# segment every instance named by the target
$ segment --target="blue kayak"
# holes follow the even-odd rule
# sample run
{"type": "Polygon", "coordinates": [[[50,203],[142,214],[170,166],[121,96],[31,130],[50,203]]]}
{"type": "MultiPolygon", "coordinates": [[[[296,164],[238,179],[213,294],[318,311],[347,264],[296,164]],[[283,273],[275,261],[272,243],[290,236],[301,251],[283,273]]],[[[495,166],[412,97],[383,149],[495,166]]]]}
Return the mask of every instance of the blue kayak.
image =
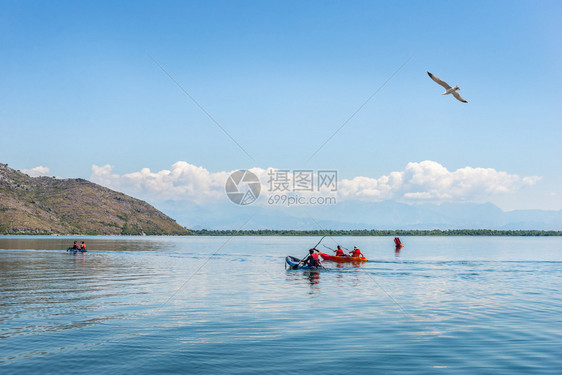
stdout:
{"type": "Polygon", "coordinates": [[[300,264],[301,259],[291,256],[287,256],[286,258],[286,262],[289,266],[290,268],[295,269],[311,269],[315,270],[325,268],[321,266],[313,267],[307,266],[309,265],[300,264]]]}
{"type": "Polygon", "coordinates": [[[80,249],[67,248],[67,252],[70,252],[74,254],[79,253],[77,252],[84,253],[88,251],[85,248],[84,250],[80,249]]]}

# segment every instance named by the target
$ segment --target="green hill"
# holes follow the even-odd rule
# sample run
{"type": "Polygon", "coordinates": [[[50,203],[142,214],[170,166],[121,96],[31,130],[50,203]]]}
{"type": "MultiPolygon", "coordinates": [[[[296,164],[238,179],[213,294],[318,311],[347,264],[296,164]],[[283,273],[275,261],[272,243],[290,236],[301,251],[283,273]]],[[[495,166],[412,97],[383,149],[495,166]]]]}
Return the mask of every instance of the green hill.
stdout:
{"type": "Polygon", "coordinates": [[[188,235],[189,231],[164,214],[145,202],[82,179],[57,179],[49,177],[31,177],[0,163],[0,234],[89,234],[112,235],[188,235]]]}

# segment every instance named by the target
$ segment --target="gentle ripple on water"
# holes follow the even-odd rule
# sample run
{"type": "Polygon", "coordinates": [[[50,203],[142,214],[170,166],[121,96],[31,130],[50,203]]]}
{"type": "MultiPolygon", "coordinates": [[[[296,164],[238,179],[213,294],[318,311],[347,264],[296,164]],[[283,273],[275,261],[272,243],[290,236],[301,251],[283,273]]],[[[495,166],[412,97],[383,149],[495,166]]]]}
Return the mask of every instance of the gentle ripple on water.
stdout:
{"type": "Polygon", "coordinates": [[[407,247],[399,253],[384,250],[392,238],[339,238],[350,247],[357,243],[373,261],[358,265],[330,265],[330,269],[320,271],[284,270],[284,255],[301,255],[317,238],[233,238],[197,237],[129,238],[95,237],[86,239],[91,250],[87,255],[71,255],[61,251],[73,238],[0,238],[0,370],[4,373],[79,373],[138,374],[159,372],[205,374],[317,373],[321,374],[422,373],[559,373],[562,368],[562,238],[406,238],[407,247]]]}

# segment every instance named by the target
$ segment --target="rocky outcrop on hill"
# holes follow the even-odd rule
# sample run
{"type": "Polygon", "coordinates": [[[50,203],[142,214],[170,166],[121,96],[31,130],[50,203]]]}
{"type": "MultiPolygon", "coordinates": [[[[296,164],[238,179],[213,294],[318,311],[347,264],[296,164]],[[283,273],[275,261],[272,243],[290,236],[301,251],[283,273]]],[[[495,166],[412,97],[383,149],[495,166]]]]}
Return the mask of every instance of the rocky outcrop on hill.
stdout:
{"type": "Polygon", "coordinates": [[[0,163],[0,234],[40,234],[94,234],[117,235],[188,235],[189,231],[164,214],[145,202],[82,179],[59,179],[48,177],[31,177],[0,163]]]}

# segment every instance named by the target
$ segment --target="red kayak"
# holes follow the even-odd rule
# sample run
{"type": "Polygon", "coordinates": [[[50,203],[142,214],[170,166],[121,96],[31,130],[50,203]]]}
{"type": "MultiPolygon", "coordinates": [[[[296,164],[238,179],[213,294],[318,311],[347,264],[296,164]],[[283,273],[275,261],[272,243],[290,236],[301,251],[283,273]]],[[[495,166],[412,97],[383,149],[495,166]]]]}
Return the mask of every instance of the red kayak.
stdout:
{"type": "Polygon", "coordinates": [[[368,259],[364,257],[339,256],[330,255],[325,253],[320,253],[320,255],[323,259],[327,261],[331,261],[340,263],[347,262],[364,262],[368,261],[368,259]]]}

